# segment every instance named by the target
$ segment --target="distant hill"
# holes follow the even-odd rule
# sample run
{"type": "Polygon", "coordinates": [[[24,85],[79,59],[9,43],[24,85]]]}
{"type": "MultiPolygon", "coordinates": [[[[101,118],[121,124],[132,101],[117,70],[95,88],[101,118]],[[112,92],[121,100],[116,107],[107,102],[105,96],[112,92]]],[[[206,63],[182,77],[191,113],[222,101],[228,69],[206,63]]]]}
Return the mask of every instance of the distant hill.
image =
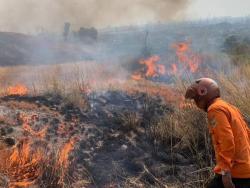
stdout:
{"type": "Polygon", "coordinates": [[[83,60],[97,60],[101,62],[127,62],[134,59],[136,61],[144,56],[146,52],[151,55],[160,55],[163,62],[167,64],[172,62],[175,58],[175,51],[172,46],[177,42],[189,42],[191,47],[192,51],[202,54],[215,56],[223,54],[223,46],[227,38],[231,36],[240,36],[243,38],[250,38],[250,17],[238,19],[224,19],[190,22],[184,22],[164,24],[151,24],[140,26],[114,27],[98,30],[98,37],[92,44],[74,37],[73,33],[69,33],[69,40],[64,41],[62,34],[43,33],[38,35],[27,35],[15,33],[0,32],[0,66],[27,64],[49,64],[80,61],[83,60]]]}
{"type": "Polygon", "coordinates": [[[75,61],[80,60],[84,57],[88,57],[87,52],[83,51],[82,47],[76,44],[66,43],[61,40],[56,39],[52,37],[36,36],[22,34],[16,33],[4,32],[0,32],[0,66],[18,65],[27,64],[35,64],[60,63],[68,61],[75,61]]]}
{"type": "Polygon", "coordinates": [[[0,65],[15,65],[27,63],[30,59],[30,53],[32,50],[32,45],[34,42],[34,38],[23,34],[0,32],[0,65]]]}

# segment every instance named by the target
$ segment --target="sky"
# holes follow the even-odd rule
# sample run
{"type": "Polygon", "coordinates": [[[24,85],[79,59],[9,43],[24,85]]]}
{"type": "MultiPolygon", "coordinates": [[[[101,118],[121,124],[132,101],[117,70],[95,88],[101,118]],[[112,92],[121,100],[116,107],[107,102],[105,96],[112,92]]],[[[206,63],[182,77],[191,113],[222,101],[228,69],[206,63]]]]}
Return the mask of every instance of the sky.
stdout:
{"type": "Polygon", "coordinates": [[[61,31],[65,22],[70,22],[72,27],[72,28],[87,27],[94,27],[101,28],[111,26],[115,26],[132,25],[159,22],[165,22],[179,20],[196,20],[220,17],[241,17],[250,15],[250,0],[0,0],[0,31],[29,32],[36,32],[40,30],[51,31],[61,31]]]}
{"type": "Polygon", "coordinates": [[[188,8],[186,15],[187,15],[186,19],[202,19],[218,17],[235,17],[250,16],[250,0],[194,0],[190,5],[188,8]]]}

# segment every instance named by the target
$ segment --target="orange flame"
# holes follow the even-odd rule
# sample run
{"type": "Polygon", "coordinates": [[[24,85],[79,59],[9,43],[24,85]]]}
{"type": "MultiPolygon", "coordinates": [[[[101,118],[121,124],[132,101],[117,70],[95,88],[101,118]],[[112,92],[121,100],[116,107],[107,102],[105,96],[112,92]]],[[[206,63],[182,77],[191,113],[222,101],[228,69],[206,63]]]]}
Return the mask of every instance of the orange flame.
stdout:
{"type": "Polygon", "coordinates": [[[138,81],[143,79],[142,75],[139,73],[134,73],[131,77],[132,79],[138,81]]]}
{"type": "Polygon", "coordinates": [[[33,136],[41,138],[45,138],[47,131],[48,127],[47,126],[41,130],[37,132],[33,130],[30,126],[31,125],[25,124],[24,123],[23,128],[24,130],[28,132],[33,136]]]}
{"type": "Polygon", "coordinates": [[[138,81],[138,80],[142,80],[144,78],[150,78],[157,77],[161,75],[164,75],[166,72],[165,66],[161,64],[157,64],[160,59],[160,57],[156,55],[152,56],[147,59],[143,59],[138,62],[142,65],[145,65],[145,67],[139,71],[135,72],[131,77],[132,79],[138,81]]]}
{"type": "Polygon", "coordinates": [[[175,45],[175,46],[177,50],[178,53],[184,52],[188,51],[189,47],[187,43],[182,42],[175,45]]]}
{"type": "Polygon", "coordinates": [[[18,85],[8,87],[7,90],[7,94],[10,95],[19,95],[21,96],[26,95],[28,94],[28,90],[26,86],[21,84],[16,84],[18,85]]]}
{"type": "Polygon", "coordinates": [[[185,42],[182,42],[174,44],[171,46],[176,49],[176,55],[178,58],[178,62],[180,65],[176,64],[178,63],[173,63],[169,69],[167,71],[165,65],[161,64],[158,64],[160,57],[156,55],[152,56],[147,59],[143,59],[138,62],[142,65],[146,65],[141,70],[137,71],[131,75],[131,79],[136,80],[134,81],[139,81],[143,79],[158,77],[165,74],[172,75],[178,74],[178,69],[181,65],[183,67],[192,73],[196,73],[199,68],[201,61],[200,57],[191,51],[190,48],[189,44],[185,42]]]}
{"type": "Polygon", "coordinates": [[[65,168],[67,168],[69,164],[68,158],[70,153],[74,148],[74,146],[77,140],[77,138],[73,137],[62,147],[60,154],[59,152],[59,157],[58,161],[59,165],[65,168]]]}
{"type": "MultiPolygon", "coordinates": [[[[50,162],[49,160],[48,154],[50,147],[45,146],[44,144],[39,144],[42,138],[46,136],[48,126],[40,131],[36,132],[31,128],[30,124],[39,119],[37,115],[32,115],[28,116],[24,114],[20,114],[19,118],[22,122],[23,130],[36,138],[30,137],[26,134],[25,137],[20,140],[18,144],[11,148],[1,148],[0,167],[0,173],[4,175],[8,178],[8,188],[26,187],[30,187],[37,184],[39,179],[45,173],[44,164],[50,162]]],[[[67,143],[62,147],[54,166],[55,169],[60,171],[58,184],[62,184],[66,176],[67,169],[69,166],[70,162],[68,158],[70,153],[73,149],[77,138],[71,138],[68,143],[67,143]]],[[[75,119],[73,123],[77,122],[75,119]]],[[[43,141],[42,143],[48,143],[43,141]]]]}
{"type": "Polygon", "coordinates": [[[146,74],[145,72],[147,78],[148,77],[153,77],[157,76],[157,68],[156,61],[157,63],[160,59],[159,56],[153,56],[145,60],[141,60],[140,63],[141,64],[142,64],[146,65],[147,69],[146,74]]]}
{"type": "Polygon", "coordinates": [[[176,50],[176,54],[180,63],[182,63],[190,72],[194,73],[198,70],[200,62],[200,58],[190,50],[189,44],[184,42],[179,43],[175,44],[174,43],[173,48],[177,49],[176,50]]]}
{"type": "Polygon", "coordinates": [[[12,151],[6,161],[4,165],[4,172],[9,175],[8,176],[10,181],[9,184],[9,188],[24,187],[28,187],[34,184],[36,180],[39,176],[41,173],[41,169],[43,162],[43,153],[41,149],[32,150],[31,147],[31,141],[27,139],[23,139],[25,140],[21,140],[19,144],[12,149],[12,151]]]}
{"type": "MultiPolygon", "coordinates": [[[[20,119],[22,120],[23,124],[22,126],[24,131],[29,133],[31,135],[38,138],[45,138],[45,137],[47,133],[48,126],[44,127],[42,130],[38,131],[34,131],[29,124],[30,119],[29,117],[24,115],[23,113],[21,116],[20,114],[20,119]]],[[[32,119],[34,119],[36,116],[33,115],[31,118],[32,119]]]]}
{"type": "Polygon", "coordinates": [[[69,164],[70,164],[68,159],[69,157],[70,152],[74,149],[75,144],[78,139],[77,137],[72,137],[61,149],[60,153],[59,151],[58,165],[59,169],[61,166],[61,174],[60,178],[58,182],[60,184],[62,184],[65,177],[66,170],[68,169],[69,164]]]}

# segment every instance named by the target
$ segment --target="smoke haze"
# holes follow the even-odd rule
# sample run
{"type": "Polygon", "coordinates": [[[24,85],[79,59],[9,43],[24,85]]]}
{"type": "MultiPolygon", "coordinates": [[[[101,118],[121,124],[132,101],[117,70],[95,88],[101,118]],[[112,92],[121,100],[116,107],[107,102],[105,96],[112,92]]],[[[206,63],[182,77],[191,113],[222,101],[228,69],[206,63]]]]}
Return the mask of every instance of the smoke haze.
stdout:
{"type": "Polygon", "coordinates": [[[42,28],[49,31],[61,31],[64,23],[67,21],[71,23],[73,27],[78,28],[81,26],[94,27],[117,26],[135,24],[142,24],[150,22],[176,20],[183,16],[187,7],[189,0],[7,0],[0,0],[0,30],[22,32],[29,32],[36,31],[42,28]]]}

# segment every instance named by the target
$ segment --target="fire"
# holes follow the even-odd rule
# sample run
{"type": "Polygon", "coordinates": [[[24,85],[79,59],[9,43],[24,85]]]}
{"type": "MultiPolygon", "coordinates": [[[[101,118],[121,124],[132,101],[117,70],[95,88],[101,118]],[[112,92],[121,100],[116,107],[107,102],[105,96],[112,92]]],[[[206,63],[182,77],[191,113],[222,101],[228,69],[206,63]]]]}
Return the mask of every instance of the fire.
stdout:
{"type": "MultiPolygon", "coordinates": [[[[180,43],[174,44],[173,47],[174,48],[176,49],[176,55],[178,58],[179,63],[181,63],[184,67],[184,68],[188,70],[192,73],[195,73],[198,69],[201,62],[201,61],[198,55],[197,55],[191,51],[188,43],[182,42],[180,43]]],[[[178,67],[175,64],[176,68],[178,67]]]]}
{"type": "Polygon", "coordinates": [[[143,78],[141,74],[139,73],[134,73],[131,77],[132,79],[138,81],[138,80],[142,80],[143,78]]]}
{"type": "Polygon", "coordinates": [[[176,44],[178,54],[179,53],[188,51],[189,47],[187,43],[181,42],[183,43],[180,43],[176,44]]]}
{"type": "Polygon", "coordinates": [[[7,90],[7,94],[10,95],[21,95],[19,96],[27,95],[28,91],[28,88],[24,85],[20,84],[16,84],[18,85],[8,87],[7,90]]]}
{"type": "Polygon", "coordinates": [[[57,183],[58,185],[63,183],[66,177],[70,163],[69,158],[70,153],[74,148],[77,138],[71,138],[67,143],[63,145],[58,147],[54,147],[46,142],[44,139],[47,133],[48,126],[39,131],[34,131],[31,126],[35,121],[39,119],[38,115],[34,114],[28,115],[24,114],[20,114],[18,118],[22,123],[22,127],[25,134],[17,143],[14,147],[10,148],[1,148],[0,169],[0,173],[8,178],[8,188],[24,187],[22,188],[29,187],[36,185],[43,176],[48,173],[44,164],[51,164],[53,169],[51,173],[59,178],[57,183]],[[60,147],[61,149],[56,156],[53,150],[57,151],[60,147]],[[51,163],[52,159],[55,159],[55,162],[51,163]]]}
{"type": "Polygon", "coordinates": [[[32,119],[33,121],[36,116],[34,116],[34,115],[30,117],[26,116],[23,114],[21,114],[19,118],[20,118],[20,121],[21,119],[23,123],[22,126],[23,130],[33,136],[39,138],[45,138],[47,132],[48,126],[44,127],[42,130],[38,131],[34,131],[29,124],[29,123],[32,119]]]}
{"type": "Polygon", "coordinates": [[[131,77],[134,80],[139,81],[137,80],[142,80],[144,78],[150,78],[159,77],[160,75],[164,75],[166,72],[165,66],[161,64],[158,64],[159,60],[160,62],[160,57],[156,55],[152,56],[147,59],[143,59],[138,62],[142,65],[146,65],[141,70],[134,73],[131,77]]]}
{"type": "Polygon", "coordinates": [[[41,173],[44,156],[43,152],[41,148],[33,150],[31,146],[32,142],[31,140],[27,139],[22,139],[19,144],[13,148],[12,149],[8,157],[5,157],[5,163],[1,164],[2,171],[8,176],[9,180],[9,187],[11,188],[22,187],[28,187],[34,184],[36,180],[39,176],[41,173]]]}
{"type": "Polygon", "coordinates": [[[139,81],[145,79],[153,78],[166,75],[172,75],[181,74],[183,69],[186,71],[193,73],[197,72],[199,68],[201,61],[200,57],[196,54],[192,52],[190,48],[190,44],[185,42],[182,42],[174,44],[172,46],[176,51],[176,55],[178,59],[178,61],[170,65],[172,66],[168,68],[167,69],[165,65],[157,63],[160,61],[160,57],[156,55],[149,57],[150,58],[140,60],[139,63],[144,66],[143,68],[138,71],[138,70],[131,75],[131,78],[136,81],[139,81]],[[181,71],[178,69],[181,68],[181,71]]]}
{"type": "Polygon", "coordinates": [[[33,130],[30,126],[31,125],[25,124],[23,125],[23,129],[29,133],[33,136],[41,138],[44,138],[46,135],[48,127],[46,127],[41,130],[37,132],[33,130]]]}
{"type": "Polygon", "coordinates": [[[57,164],[61,171],[61,175],[59,179],[58,184],[62,184],[65,177],[66,171],[68,169],[69,163],[69,158],[68,160],[70,152],[74,149],[75,144],[78,138],[74,137],[72,137],[61,149],[61,151],[59,153],[58,164],[57,164]]]}
{"type": "MultiPolygon", "coordinates": [[[[0,168],[9,179],[9,188],[24,187],[28,187],[35,184],[36,181],[42,173],[42,168],[45,160],[47,160],[45,156],[45,147],[38,146],[34,147],[34,138],[26,136],[20,140],[18,144],[9,150],[6,150],[8,154],[4,157],[4,161],[1,161],[0,168]]],[[[35,117],[34,115],[30,117],[23,114],[22,113],[19,117],[22,122],[22,127],[24,131],[39,139],[44,138],[46,134],[47,128],[37,132],[32,129],[29,124],[35,117]]]]}
{"type": "Polygon", "coordinates": [[[74,148],[74,146],[76,142],[77,138],[73,137],[62,147],[62,148],[59,154],[59,158],[58,161],[59,165],[65,168],[67,168],[69,164],[68,158],[70,153],[74,148]]]}
{"type": "Polygon", "coordinates": [[[160,59],[159,56],[153,56],[148,59],[139,61],[141,62],[139,63],[142,64],[146,65],[147,69],[145,75],[146,73],[146,77],[153,77],[157,76],[157,68],[156,61],[157,63],[160,59]]]}

